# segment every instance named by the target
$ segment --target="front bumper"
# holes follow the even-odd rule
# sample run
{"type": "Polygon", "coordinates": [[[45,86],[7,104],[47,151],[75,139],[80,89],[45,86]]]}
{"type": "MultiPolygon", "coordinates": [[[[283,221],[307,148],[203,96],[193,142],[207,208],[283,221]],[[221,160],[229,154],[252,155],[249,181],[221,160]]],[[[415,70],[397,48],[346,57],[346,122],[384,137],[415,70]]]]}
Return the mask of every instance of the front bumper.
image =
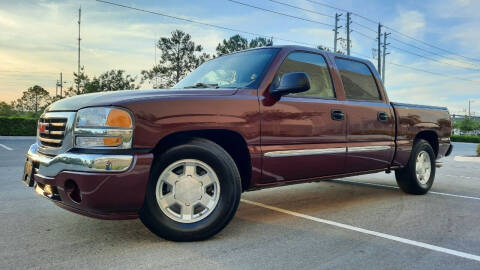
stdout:
{"type": "Polygon", "coordinates": [[[23,179],[26,184],[35,187],[36,192],[50,199],[63,208],[87,216],[105,219],[121,219],[136,218],[138,211],[143,203],[151,165],[153,158],[152,153],[125,155],[89,154],[67,152],[53,157],[44,155],[38,152],[38,147],[34,143],[27,153],[27,164],[23,179]],[[30,172],[31,177],[27,177],[30,172]]]}
{"type": "Polygon", "coordinates": [[[32,144],[27,153],[27,158],[37,164],[36,173],[43,176],[52,177],[63,171],[99,172],[122,172],[127,170],[132,165],[133,155],[115,155],[93,154],[89,154],[66,152],[53,157],[42,154],[38,151],[38,144],[32,144]]]}

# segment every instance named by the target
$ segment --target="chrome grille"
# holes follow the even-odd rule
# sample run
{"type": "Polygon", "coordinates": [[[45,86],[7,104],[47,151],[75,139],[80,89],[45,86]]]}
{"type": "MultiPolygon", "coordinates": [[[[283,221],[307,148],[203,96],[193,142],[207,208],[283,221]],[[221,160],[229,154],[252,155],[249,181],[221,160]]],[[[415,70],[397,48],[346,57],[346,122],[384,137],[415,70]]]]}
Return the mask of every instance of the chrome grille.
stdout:
{"type": "Polygon", "coordinates": [[[52,147],[61,147],[65,136],[65,132],[68,118],[47,118],[43,117],[39,119],[38,130],[38,138],[41,144],[45,146],[52,147]]]}

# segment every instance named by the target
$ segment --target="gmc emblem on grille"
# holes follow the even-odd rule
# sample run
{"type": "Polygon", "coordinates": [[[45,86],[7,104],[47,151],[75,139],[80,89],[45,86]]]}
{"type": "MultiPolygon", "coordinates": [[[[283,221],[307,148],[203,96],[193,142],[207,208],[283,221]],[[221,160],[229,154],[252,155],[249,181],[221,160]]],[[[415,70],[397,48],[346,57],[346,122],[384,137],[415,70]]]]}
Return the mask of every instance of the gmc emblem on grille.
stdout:
{"type": "Polygon", "coordinates": [[[48,133],[48,131],[49,123],[39,123],[38,128],[40,133],[48,133]]]}

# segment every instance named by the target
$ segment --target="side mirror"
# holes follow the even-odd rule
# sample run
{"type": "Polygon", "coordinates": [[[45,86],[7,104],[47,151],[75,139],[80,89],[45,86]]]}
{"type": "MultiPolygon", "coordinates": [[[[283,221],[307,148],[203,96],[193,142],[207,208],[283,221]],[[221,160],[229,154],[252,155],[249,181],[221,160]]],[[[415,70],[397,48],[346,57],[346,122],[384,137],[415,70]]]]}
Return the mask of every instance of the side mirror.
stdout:
{"type": "Polygon", "coordinates": [[[269,90],[270,94],[274,96],[278,97],[292,93],[297,93],[304,92],[310,89],[310,81],[309,77],[306,73],[302,72],[294,72],[292,73],[288,73],[284,74],[278,84],[272,84],[269,90]]]}

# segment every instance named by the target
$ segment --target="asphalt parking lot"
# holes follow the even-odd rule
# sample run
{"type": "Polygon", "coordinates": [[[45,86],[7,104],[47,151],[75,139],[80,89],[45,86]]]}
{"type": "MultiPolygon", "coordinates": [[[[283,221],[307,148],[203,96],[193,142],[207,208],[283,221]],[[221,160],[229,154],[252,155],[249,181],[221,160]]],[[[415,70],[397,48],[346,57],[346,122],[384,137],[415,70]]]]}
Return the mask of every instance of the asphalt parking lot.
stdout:
{"type": "Polygon", "coordinates": [[[122,269],[366,269],[480,269],[480,163],[454,161],[454,155],[473,155],[475,150],[475,144],[455,143],[452,155],[444,160],[444,167],[437,170],[437,177],[431,192],[424,196],[407,195],[397,189],[393,174],[384,173],[289,186],[244,193],[236,216],[227,228],[210,240],[190,243],[174,243],[158,238],[147,230],[139,220],[121,221],[107,221],[88,218],[68,212],[39,196],[20,182],[26,149],[34,140],[30,138],[0,139],[0,269],[20,269],[35,268],[62,269],[66,268],[77,269],[109,268],[122,269]]]}

